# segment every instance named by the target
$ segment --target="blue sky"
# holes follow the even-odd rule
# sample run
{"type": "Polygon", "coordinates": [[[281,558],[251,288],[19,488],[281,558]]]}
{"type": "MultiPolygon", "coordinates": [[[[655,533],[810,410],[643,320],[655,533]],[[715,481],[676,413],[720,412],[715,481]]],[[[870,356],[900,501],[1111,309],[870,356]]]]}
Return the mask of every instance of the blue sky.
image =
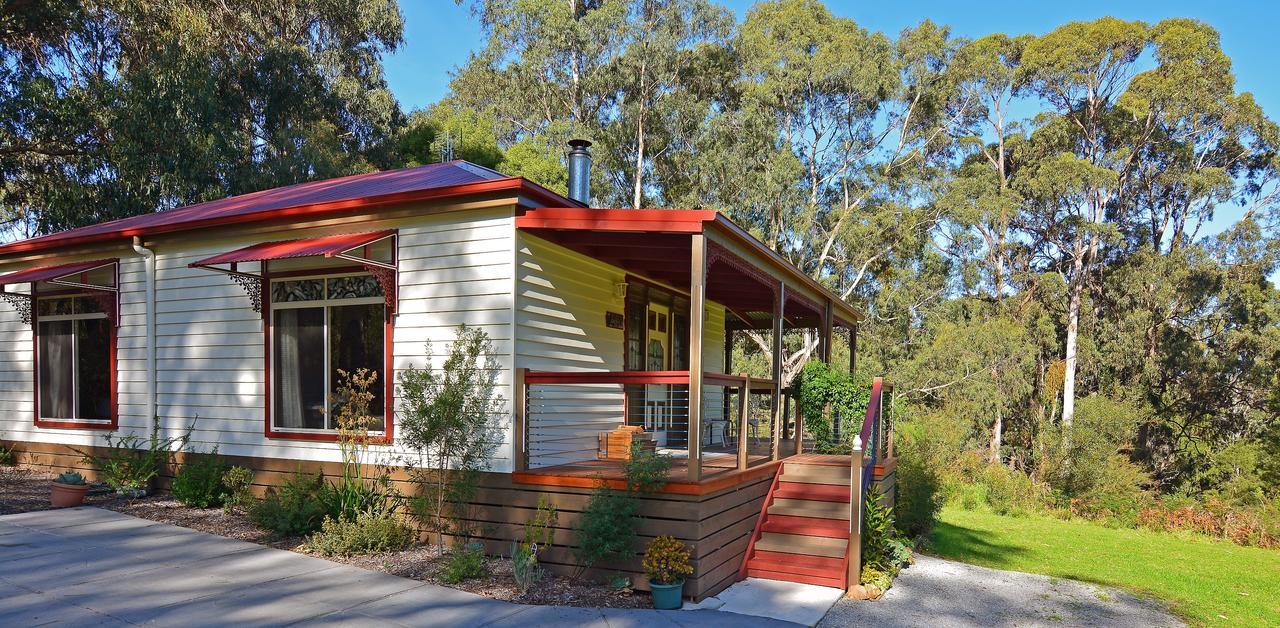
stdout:
{"type": "MultiPolygon", "coordinates": [[[[1238,90],[1251,91],[1273,119],[1280,117],[1280,85],[1275,77],[1280,55],[1276,53],[1277,25],[1280,21],[1280,3],[1201,0],[1197,2],[1181,1],[1104,2],[1083,0],[1068,2],[962,2],[906,0],[825,0],[834,14],[852,18],[864,27],[894,34],[927,18],[951,27],[956,35],[974,37],[994,32],[1041,34],[1066,21],[1092,19],[1106,15],[1155,22],[1168,17],[1192,17],[1209,23],[1221,32],[1224,49],[1234,62],[1238,90]]],[[[405,46],[385,60],[387,76],[393,92],[407,111],[431,104],[446,93],[451,71],[465,62],[469,53],[484,44],[478,22],[470,16],[469,1],[460,7],[451,0],[403,0],[402,9],[405,19],[405,46]]],[[[742,18],[755,0],[720,0],[742,18]]]]}
{"type": "MultiPolygon", "coordinates": [[[[1108,15],[1124,19],[1154,22],[1170,17],[1190,17],[1212,24],[1221,34],[1223,48],[1233,61],[1238,91],[1250,91],[1272,119],[1280,119],[1280,79],[1276,79],[1280,56],[1276,51],[1280,18],[1280,3],[1202,0],[1197,2],[1183,1],[1106,2],[1087,0],[1064,2],[950,2],[943,0],[825,0],[828,7],[837,15],[852,18],[865,28],[893,35],[926,19],[950,26],[955,36],[977,37],[994,32],[1042,34],[1065,22],[1092,19],[1108,15]]],[[[389,85],[406,112],[429,105],[446,94],[452,71],[466,61],[470,52],[485,44],[478,22],[471,15],[469,1],[459,6],[452,0],[402,0],[405,23],[405,45],[384,60],[389,85]]],[[[1201,235],[1208,235],[1226,228],[1240,217],[1242,210],[1234,205],[1220,205],[1201,235]]],[[[719,0],[742,19],[756,0],[719,0]]]]}

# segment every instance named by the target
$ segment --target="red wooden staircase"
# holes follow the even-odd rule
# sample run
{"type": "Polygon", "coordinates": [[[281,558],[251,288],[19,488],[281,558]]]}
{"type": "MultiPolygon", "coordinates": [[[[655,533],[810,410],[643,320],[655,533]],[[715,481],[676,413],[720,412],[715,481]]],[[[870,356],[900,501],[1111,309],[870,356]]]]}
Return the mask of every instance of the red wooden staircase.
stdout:
{"type": "Polygon", "coordinates": [[[808,454],[789,458],[784,461],[763,506],[761,515],[739,574],[740,578],[753,577],[845,588],[850,530],[850,461],[848,456],[826,456],[808,454]]]}
{"type": "MultiPolygon", "coordinates": [[[[892,438],[886,444],[881,415],[886,386],[881,378],[875,378],[865,418],[851,455],[799,454],[783,460],[764,503],[738,575],[739,580],[754,577],[849,589],[861,571],[861,525],[863,496],[870,488],[878,461],[892,458],[892,438]]],[[[797,418],[797,434],[802,429],[797,418]]]]}

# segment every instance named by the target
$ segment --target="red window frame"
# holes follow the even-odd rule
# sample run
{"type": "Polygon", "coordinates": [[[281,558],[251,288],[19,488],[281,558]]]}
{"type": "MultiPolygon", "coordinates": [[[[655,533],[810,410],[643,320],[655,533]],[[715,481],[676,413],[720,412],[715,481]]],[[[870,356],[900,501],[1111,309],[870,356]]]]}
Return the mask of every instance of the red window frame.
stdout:
{"type": "MultiPolygon", "coordinates": [[[[264,436],[269,439],[333,442],[338,442],[337,432],[301,432],[274,429],[273,424],[272,408],[273,382],[271,368],[272,345],[271,318],[271,282],[273,278],[301,277],[354,272],[368,272],[363,266],[347,266],[276,272],[270,272],[268,261],[263,261],[260,286],[261,293],[264,352],[264,436]]],[[[395,314],[390,307],[384,306],[384,418],[384,429],[381,434],[371,435],[369,441],[373,444],[391,444],[394,439],[394,391],[393,378],[394,357],[393,344],[395,314]]]]}
{"type": "MultiPolygon", "coordinates": [[[[107,422],[96,421],[92,422],[41,418],[40,399],[40,369],[38,297],[42,294],[46,296],[61,294],[70,294],[83,292],[75,289],[39,292],[33,283],[31,292],[32,365],[33,396],[32,403],[35,427],[44,428],[67,429],[84,429],[114,431],[119,425],[118,370],[118,324],[108,315],[108,326],[109,340],[108,344],[109,394],[109,417],[107,422]]],[[[116,285],[119,285],[119,269],[116,265],[116,285]]],[[[113,293],[116,300],[117,310],[119,297],[118,293],[113,293]]]]}

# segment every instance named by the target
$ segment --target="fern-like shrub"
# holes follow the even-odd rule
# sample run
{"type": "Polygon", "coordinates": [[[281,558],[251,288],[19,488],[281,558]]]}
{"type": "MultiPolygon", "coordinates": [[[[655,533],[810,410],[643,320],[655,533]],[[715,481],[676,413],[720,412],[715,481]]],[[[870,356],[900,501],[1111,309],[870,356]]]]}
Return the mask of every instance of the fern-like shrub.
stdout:
{"type": "Polygon", "coordinates": [[[183,466],[175,478],[170,491],[174,498],[185,505],[198,508],[207,508],[222,505],[226,490],[222,480],[228,466],[218,454],[216,445],[211,453],[183,466]]]}

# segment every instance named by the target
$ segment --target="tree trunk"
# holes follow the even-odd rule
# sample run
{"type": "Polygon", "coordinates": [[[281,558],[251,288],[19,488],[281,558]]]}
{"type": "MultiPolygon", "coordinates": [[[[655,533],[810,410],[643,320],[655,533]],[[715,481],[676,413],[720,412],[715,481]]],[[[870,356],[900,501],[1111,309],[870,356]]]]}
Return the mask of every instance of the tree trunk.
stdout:
{"type": "Polygon", "coordinates": [[[642,106],[639,118],[637,122],[637,149],[634,178],[633,205],[633,209],[640,209],[643,201],[643,175],[645,148],[644,107],[642,106]]]}
{"type": "Polygon", "coordinates": [[[1078,329],[1083,287],[1083,278],[1081,274],[1081,260],[1077,259],[1076,264],[1076,277],[1070,287],[1070,294],[1065,352],[1065,364],[1063,386],[1062,424],[1069,431],[1072,426],[1074,415],[1075,382],[1077,366],[1078,329]]]}
{"type": "Polygon", "coordinates": [[[1001,411],[997,410],[993,426],[992,435],[990,443],[990,449],[989,462],[994,463],[1000,462],[1000,452],[1002,445],[1003,420],[1001,411]]]}

